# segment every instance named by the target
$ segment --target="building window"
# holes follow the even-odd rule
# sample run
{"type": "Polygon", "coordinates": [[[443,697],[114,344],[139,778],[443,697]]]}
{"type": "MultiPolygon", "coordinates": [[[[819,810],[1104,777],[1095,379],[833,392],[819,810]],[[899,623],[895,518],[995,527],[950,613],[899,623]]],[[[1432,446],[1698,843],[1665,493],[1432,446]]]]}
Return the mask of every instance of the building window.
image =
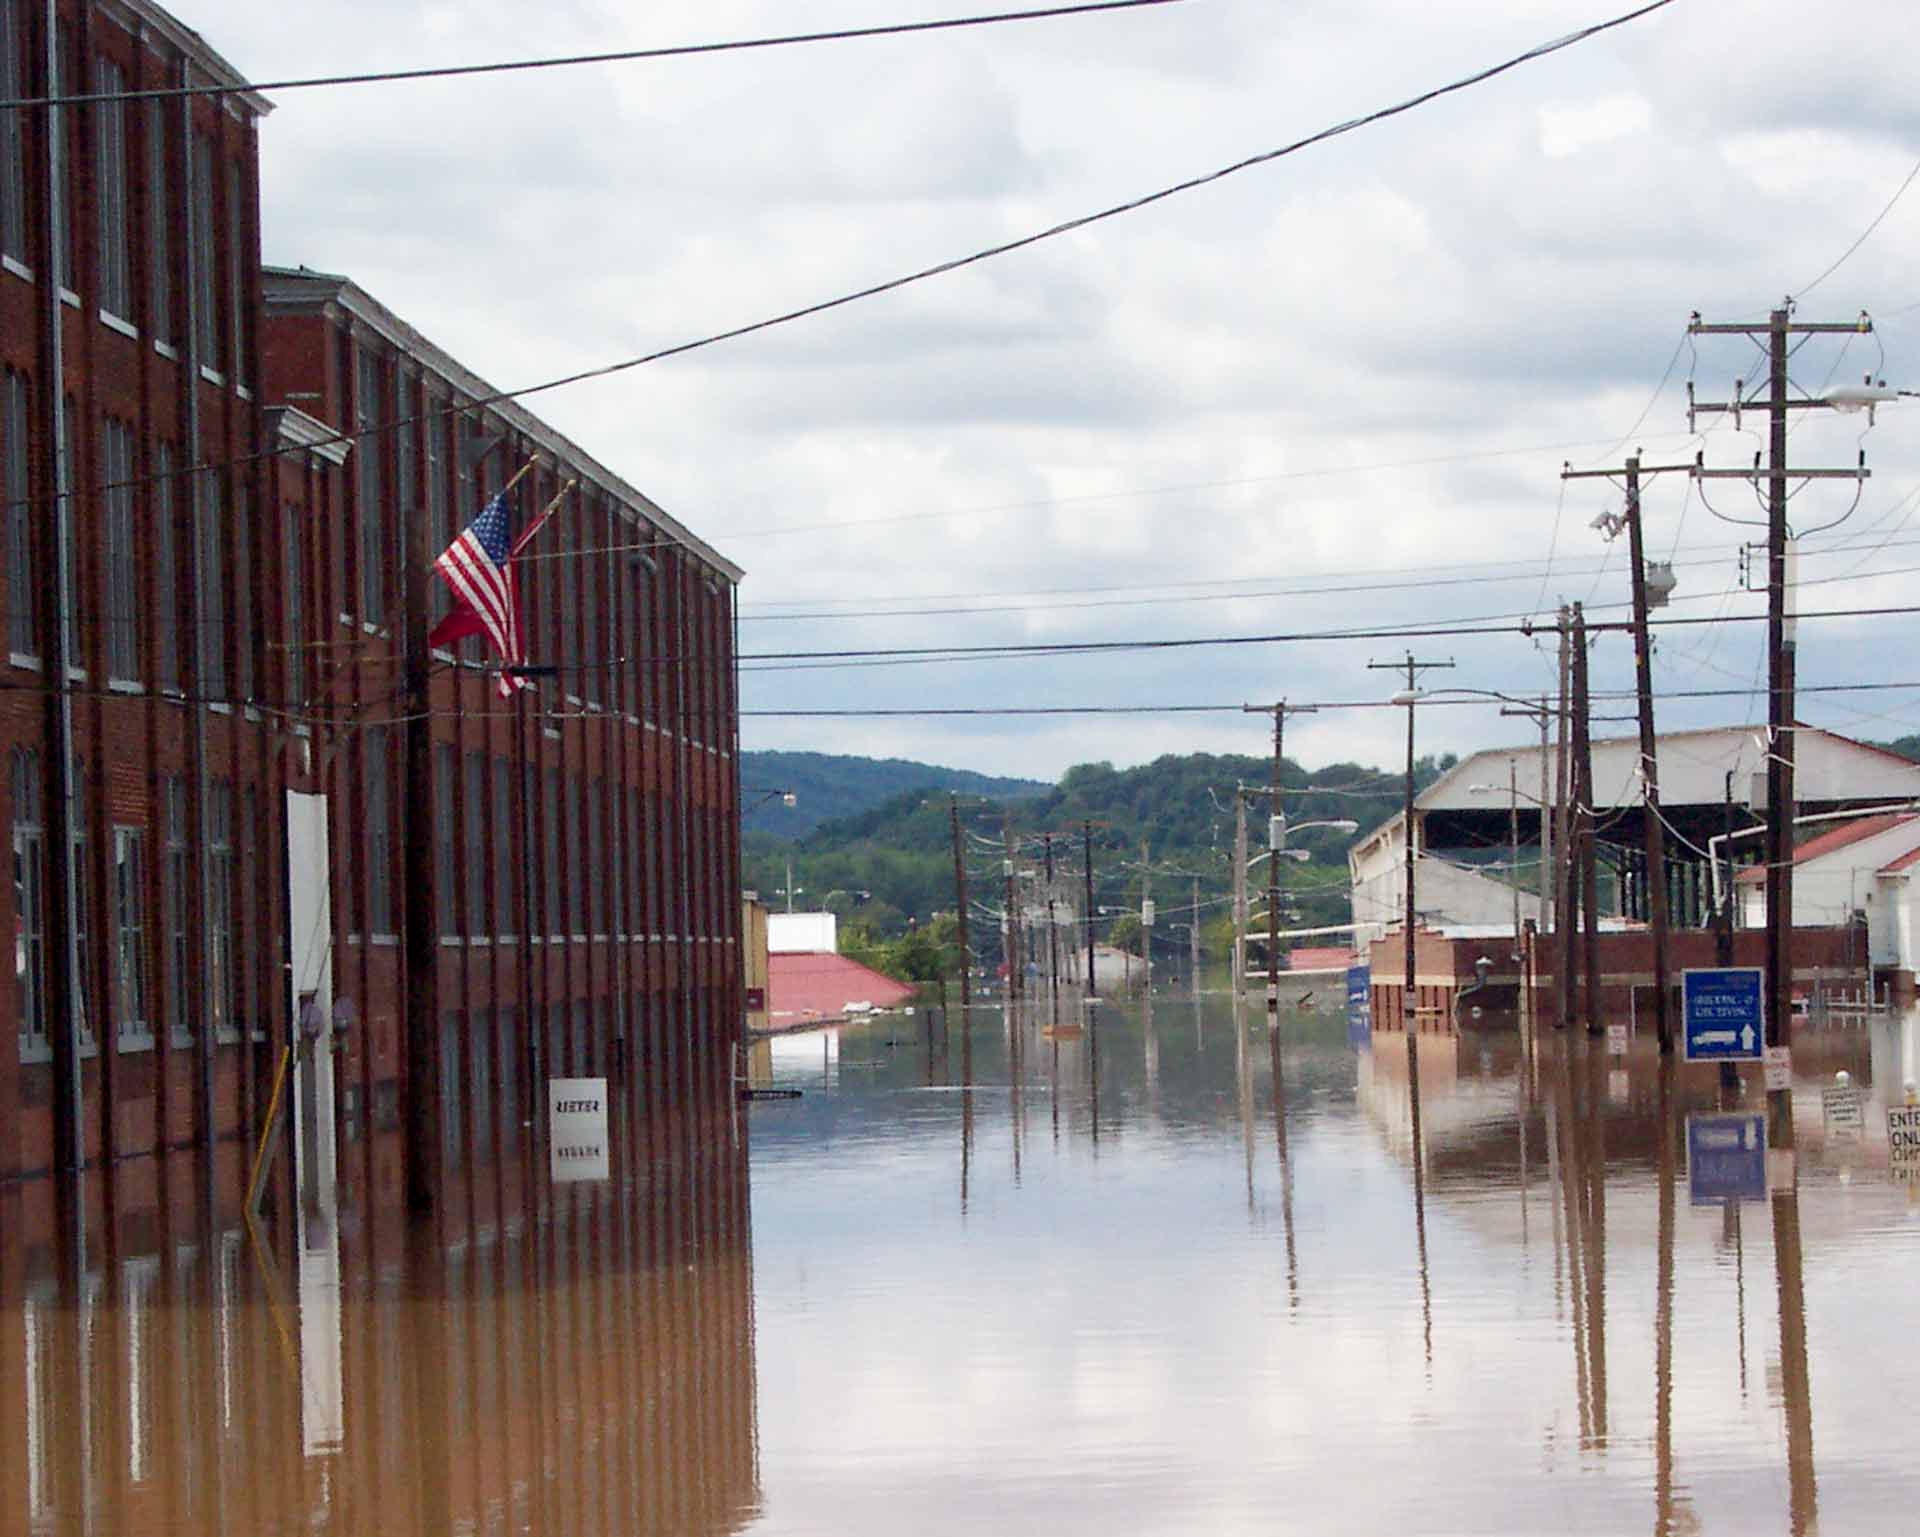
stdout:
{"type": "Polygon", "coordinates": [[[493,761],[491,784],[492,797],[491,832],[497,918],[496,927],[503,932],[514,927],[515,902],[513,881],[514,873],[510,773],[514,765],[510,759],[497,758],[493,761]]]}
{"type": "Polygon", "coordinates": [[[370,933],[384,937],[393,935],[391,796],[390,792],[389,731],[384,725],[367,728],[362,741],[366,848],[368,863],[368,924],[370,933]]]}
{"type": "Polygon", "coordinates": [[[465,792],[462,798],[467,908],[467,932],[475,937],[491,935],[494,931],[487,905],[485,844],[487,815],[489,807],[486,754],[471,750],[465,757],[465,792]]]}
{"type": "Polygon", "coordinates": [[[77,777],[70,784],[70,856],[76,889],[74,902],[76,967],[75,982],[80,1014],[79,1036],[83,1049],[91,1049],[97,1044],[93,1026],[92,991],[93,976],[90,957],[92,920],[90,899],[92,884],[87,877],[88,820],[84,781],[77,777]]]}
{"type": "Polygon", "coordinates": [[[229,161],[226,166],[224,207],[227,260],[227,291],[229,327],[229,354],[232,377],[236,384],[246,384],[249,378],[248,361],[251,307],[247,301],[247,254],[251,246],[245,234],[253,228],[248,206],[242,195],[242,171],[238,161],[229,161]]]}
{"type": "Polygon", "coordinates": [[[227,617],[225,583],[226,548],[223,488],[216,473],[200,473],[193,479],[196,514],[196,549],[195,572],[198,637],[199,692],[204,702],[221,702],[227,693],[226,642],[227,617]]]}
{"type": "MultiPolygon", "coordinates": [[[[0,456],[4,456],[4,491],[7,501],[8,620],[10,653],[25,660],[37,661],[39,653],[35,606],[36,583],[33,564],[34,532],[33,509],[29,499],[29,442],[30,402],[28,376],[9,368],[4,375],[4,400],[0,402],[0,456]]],[[[13,118],[14,113],[0,113],[0,117],[13,118]]]]}
{"type": "Polygon", "coordinates": [[[233,924],[234,860],[234,798],[231,783],[216,781],[207,786],[207,840],[206,943],[207,977],[213,1038],[221,1043],[239,1040],[233,924]]]}
{"type": "Polygon", "coordinates": [[[562,781],[558,771],[549,768],[546,772],[546,794],[543,798],[543,835],[542,866],[544,874],[543,890],[545,909],[542,915],[545,931],[549,937],[565,933],[560,906],[561,892],[560,879],[561,867],[559,845],[562,781]]]}
{"type": "Polygon", "coordinates": [[[189,175],[190,189],[190,243],[194,341],[200,365],[216,370],[222,368],[221,343],[222,332],[217,311],[218,284],[215,258],[214,151],[209,134],[195,130],[190,136],[189,175]]]}
{"type": "Polygon", "coordinates": [[[381,470],[386,457],[381,434],[376,430],[381,418],[381,359],[363,350],[357,354],[356,426],[359,434],[353,455],[358,464],[357,515],[361,536],[359,547],[360,563],[361,620],[372,625],[385,622],[385,585],[388,561],[387,533],[381,470]]]}
{"type": "Polygon", "coordinates": [[[307,549],[304,537],[304,524],[298,507],[288,504],[283,510],[283,607],[286,704],[289,709],[299,711],[304,704],[306,693],[305,649],[307,645],[305,599],[307,587],[307,549]]]}
{"type": "Polygon", "coordinates": [[[68,677],[84,677],[84,667],[76,626],[81,541],[79,537],[77,512],[78,502],[76,477],[79,461],[75,440],[77,405],[73,396],[65,396],[56,469],[56,489],[62,498],[70,534],[63,607],[59,617],[64,637],[68,677]]]}
{"type": "MultiPolygon", "coordinates": [[[[452,419],[446,413],[445,403],[430,393],[426,395],[423,421],[428,519],[428,555],[434,559],[451,544],[452,534],[449,524],[448,465],[445,446],[452,419]]],[[[444,581],[430,583],[430,623],[437,623],[450,608],[450,593],[444,581]]]]}
{"type": "Polygon", "coordinates": [[[115,1026],[121,1050],[152,1045],[147,963],[145,830],[121,826],[113,828],[114,878],[113,896],[116,940],[115,960],[115,1026]]]}
{"type": "Polygon", "coordinates": [[[460,931],[455,912],[456,880],[454,853],[454,774],[455,748],[450,744],[436,743],[434,747],[434,772],[436,887],[435,898],[441,936],[455,937],[460,931]]]}
{"type": "Polygon", "coordinates": [[[155,340],[170,344],[175,341],[172,228],[173,205],[167,149],[168,102],[155,98],[147,103],[146,135],[150,285],[148,327],[155,340]]]}
{"type": "Polygon", "coordinates": [[[583,815],[587,786],[585,781],[570,776],[566,781],[566,804],[568,820],[568,840],[567,855],[570,873],[569,887],[571,931],[577,934],[589,933],[590,922],[587,910],[585,870],[586,828],[583,815]]]}
{"type": "Polygon", "coordinates": [[[175,518],[175,462],[172,444],[162,441],[154,445],[154,478],[151,485],[152,570],[150,576],[155,598],[155,676],[159,687],[177,689],[179,685],[179,616],[175,518]]]}
{"type": "Polygon", "coordinates": [[[128,171],[126,133],[125,73],[117,62],[102,55],[94,59],[94,92],[102,98],[94,103],[95,202],[98,219],[99,303],[102,310],[126,321],[133,315],[129,229],[128,171]]]}
{"type": "Polygon", "coordinates": [[[137,592],[139,580],[135,548],[134,473],[134,433],[129,425],[108,416],[103,431],[106,515],[106,643],[109,680],[132,682],[140,679],[139,628],[137,592]]]}
{"type": "Polygon", "coordinates": [[[240,932],[237,943],[237,989],[241,1011],[236,1015],[253,1041],[265,1041],[267,1012],[260,985],[260,961],[265,950],[260,938],[269,925],[273,909],[270,891],[260,879],[260,857],[267,844],[259,815],[260,799],[256,787],[248,784],[242,792],[240,834],[237,843],[239,890],[247,895],[247,903],[239,911],[240,932]]]}
{"type": "Polygon", "coordinates": [[[254,697],[254,680],[257,594],[251,569],[254,562],[252,518],[242,515],[223,521],[222,533],[228,565],[231,570],[235,606],[232,621],[234,648],[234,694],[242,703],[251,703],[254,697]]]}
{"type": "MultiPolygon", "coordinates": [[[[25,227],[26,185],[23,132],[26,114],[19,110],[0,111],[0,253],[24,265],[30,258],[25,227]]],[[[0,98],[11,100],[28,95],[22,8],[15,0],[0,0],[0,98]]]]}
{"type": "Polygon", "coordinates": [[[189,915],[192,911],[186,785],[180,776],[166,776],[162,786],[166,836],[164,876],[162,886],[166,1010],[171,1042],[179,1046],[193,1045],[189,999],[190,982],[189,915]]]}
{"type": "Polygon", "coordinates": [[[40,765],[36,753],[16,749],[12,755],[12,786],[14,879],[16,919],[16,999],[21,1060],[41,1059],[49,1055],[45,939],[45,901],[46,887],[45,834],[40,765]]]}

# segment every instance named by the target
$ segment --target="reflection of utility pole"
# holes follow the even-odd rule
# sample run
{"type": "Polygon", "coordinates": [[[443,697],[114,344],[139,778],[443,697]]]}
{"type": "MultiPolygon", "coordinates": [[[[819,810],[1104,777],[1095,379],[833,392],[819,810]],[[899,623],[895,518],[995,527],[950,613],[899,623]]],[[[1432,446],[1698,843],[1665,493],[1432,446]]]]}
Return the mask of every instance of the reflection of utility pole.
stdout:
{"type": "MultiPolygon", "coordinates": [[[[1789,610],[1792,554],[1787,515],[1788,479],[1866,479],[1863,449],[1860,463],[1853,469],[1789,469],[1787,462],[1788,414],[1791,410],[1831,406],[1829,399],[1789,398],[1790,335],[1871,333],[1872,325],[1864,313],[1851,323],[1792,322],[1790,301],[1772,311],[1766,324],[1705,324],[1696,313],[1688,326],[1691,335],[1724,334],[1767,338],[1770,389],[1765,403],[1770,429],[1768,464],[1768,627],[1769,693],[1767,775],[1768,786],[1767,833],[1765,838],[1767,1045],[1789,1045],[1792,977],[1791,869],[1795,758],[1793,739],[1796,635],[1789,610]]],[[[1737,384],[1733,401],[1698,403],[1689,389],[1689,425],[1699,411],[1731,411],[1737,427],[1742,407],[1760,404],[1757,397],[1742,399],[1743,384],[1737,384]]],[[[1694,472],[1699,479],[1729,478],[1746,479],[1758,489],[1758,465],[1749,470],[1709,470],[1698,464],[1694,472]]],[[[1776,1107],[1786,1091],[1775,1091],[1776,1107]]]]}
{"type": "Polygon", "coordinates": [[[1003,957],[1007,970],[1007,985],[1009,1002],[1022,998],[1023,988],[1020,967],[1016,881],[1010,810],[1003,814],[1003,830],[1005,897],[1005,913],[1003,919],[1003,957]]]}
{"type": "Polygon", "coordinates": [[[1575,792],[1573,813],[1576,832],[1574,847],[1580,874],[1580,900],[1584,925],[1582,952],[1584,1008],[1588,1033],[1595,1036],[1603,1032],[1599,1001],[1599,955],[1598,868],[1590,728],[1590,699],[1587,633],[1582,603],[1572,604],[1572,664],[1574,695],[1573,714],[1575,792]]]}
{"type": "Polygon", "coordinates": [[[1052,845],[1053,834],[1043,834],[1044,862],[1047,891],[1047,911],[1049,966],[1049,983],[1051,991],[1057,994],[1059,985],[1059,961],[1054,883],[1055,874],[1052,845]]]}
{"type": "Polygon", "coordinates": [[[1674,1530],[1672,1419],[1672,1387],[1675,1220],[1676,1216],[1674,1127],[1671,1100],[1674,1065],[1669,1057],[1659,1063],[1658,1122],[1658,1267],[1655,1322],[1655,1453],[1655,1537],[1668,1537],[1674,1530]]]}

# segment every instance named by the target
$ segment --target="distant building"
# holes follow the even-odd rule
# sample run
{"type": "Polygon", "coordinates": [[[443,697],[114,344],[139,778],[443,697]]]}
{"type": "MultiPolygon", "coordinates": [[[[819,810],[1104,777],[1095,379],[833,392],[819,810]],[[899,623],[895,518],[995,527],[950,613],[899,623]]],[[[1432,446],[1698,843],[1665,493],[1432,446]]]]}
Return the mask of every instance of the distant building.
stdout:
{"type": "Polygon", "coordinates": [[[914,998],[916,989],[837,952],[837,918],[831,911],[768,914],[769,1007],[766,1028],[776,1032],[842,1021],[880,1010],[898,1008],[914,998]]]}

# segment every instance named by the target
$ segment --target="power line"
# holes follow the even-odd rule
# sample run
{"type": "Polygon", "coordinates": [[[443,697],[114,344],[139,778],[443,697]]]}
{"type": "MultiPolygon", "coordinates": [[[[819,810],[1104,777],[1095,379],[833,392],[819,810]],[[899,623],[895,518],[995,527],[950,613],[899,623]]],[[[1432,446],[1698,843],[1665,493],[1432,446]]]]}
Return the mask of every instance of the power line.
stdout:
{"type": "Polygon", "coordinates": [[[1905,194],[1920,173],[1920,161],[1916,161],[1892,197],[1855,240],[1824,270],[1814,279],[1796,290],[1797,297],[1804,297],[1846,263],[1872,235],[1905,194]]]}
{"type": "Polygon", "coordinates": [[[944,31],[1168,5],[1182,0],[1089,0],[1083,3],[1020,11],[715,42],[461,65],[199,86],[162,87],[121,92],[30,97],[0,100],[0,109],[87,105],[105,102],[150,100],[356,85],[495,74],[728,53],[944,31]]]}

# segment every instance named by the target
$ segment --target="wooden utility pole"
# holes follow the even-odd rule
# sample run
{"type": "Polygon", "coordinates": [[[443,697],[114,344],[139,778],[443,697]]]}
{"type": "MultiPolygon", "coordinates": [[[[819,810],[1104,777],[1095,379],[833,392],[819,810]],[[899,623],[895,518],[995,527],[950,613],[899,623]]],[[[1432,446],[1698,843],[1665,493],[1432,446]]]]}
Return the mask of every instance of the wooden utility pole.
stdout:
{"type": "Polygon", "coordinates": [[[1286,823],[1283,800],[1283,760],[1284,722],[1288,713],[1316,713],[1316,706],[1291,706],[1283,700],[1267,707],[1242,706],[1247,713],[1272,713],[1274,726],[1274,740],[1270,785],[1270,813],[1268,842],[1267,923],[1267,1014],[1269,1027],[1277,1029],[1279,992],[1278,971],[1280,907],[1280,868],[1286,849],[1286,823]]]}
{"type": "MultiPolygon", "coordinates": [[[[1553,854],[1557,844],[1552,831],[1553,806],[1549,776],[1550,749],[1549,724],[1553,717],[1546,695],[1542,695],[1537,706],[1503,707],[1499,713],[1504,717],[1526,717],[1537,721],[1540,737],[1539,787],[1537,803],[1540,851],[1537,873],[1539,912],[1537,931],[1543,933],[1551,929],[1550,916],[1555,898],[1553,886],[1553,854]]],[[[1514,793],[1517,800],[1517,784],[1514,793]]]]}
{"type": "Polygon", "coordinates": [[[1234,790],[1236,822],[1234,852],[1234,880],[1233,901],[1234,923],[1233,984],[1236,997],[1244,991],[1246,980],[1246,941],[1248,921],[1247,882],[1248,838],[1246,820],[1245,788],[1237,785],[1234,790]]]}
{"type": "MultiPolygon", "coordinates": [[[[1404,968],[1402,1014],[1410,1052],[1410,1073],[1417,1105],[1417,1057],[1414,1053],[1417,1024],[1415,947],[1416,915],[1415,863],[1417,858],[1414,811],[1415,793],[1415,708],[1418,700],[1417,677],[1424,670],[1453,667],[1453,661],[1417,661],[1409,651],[1403,662],[1368,662],[1369,669],[1406,669],[1406,690],[1394,702],[1403,702],[1407,710],[1406,756],[1403,825],[1405,851],[1404,868],[1404,968]]],[[[1418,1114],[1415,1110],[1416,1145],[1414,1154],[1417,1166],[1420,1155],[1418,1140],[1418,1114]]]]}
{"type": "Polygon", "coordinates": [[[1190,986],[1196,995],[1199,991],[1201,961],[1199,882],[1196,876],[1192,881],[1192,905],[1190,913],[1190,986]]]}
{"type": "Polygon", "coordinates": [[[1097,997],[1095,954],[1093,859],[1091,835],[1092,823],[1088,820],[1083,822],[1084,871],[1084,891],[1087,957],[1086,998],[1090,1003],[1097,997]]]}
{"type": "Polygon", "coordinates": [[[406,1204],[415,1216],[433,1212],[437,1198],[436,1167],[440,1151],[438,1094],[441,1084],[437,997],[438,967],[438,910],[435,898],[435,816],[429,688],[428,603],[429,559],[424,508],[405,507],[404,689],[405,836],[401,839],[405,978],[403,993],[406,1054],[404,1137],[406,1204]]]}
{"type": "Polygon", "coordinates": [[[1021,975],[1014,848],[1011,827],[1011,814],[1010,810],[1003,813],[1003,829],[1005,902],[1003,952],[1008,974],[1007,983],[1009,1000],[1016,1000],[1023,995],[1023,983],[1021,975]]]}
{"type": "Polygon", "coordinates": [[[1576,847],[1583,923],[1582,946],[1583,995],[1587,1029],[1590,1036],[1604,1033],[1599,1005],[1598,874],[1590,729],[1590,699],[1587,632],[1582,603],[1572,604],[1572,665],[1574,696],[1573,713],[1576,847]]]}
{"type": "MultiPolygon", "coordinates": [[[[1648,616],[1650,605],[1646,574],[1640,482],[1641,475],[1693,471],[1694,464],[1643,466],[1638,454],[1628,458],[1621,472],[1625,485],[1625,510],[1623,519],[1601,521],[1611,537],[1623,524],[1629,536],[1640,771],[1643,793],[1643,838],[1655,995],[1655,1023],[1661,1054],[1671,1055],[1674,1043],[1669,996],[1669,908],[1664,824],[1660,807],[1648,616]]],[[[1616,472],[1610,469],[1576,471],[1563,469],[1563,479],[1612,478],[1616,472]]]]}
{"type": "MultiPolygon", "coordinates": [[[[1795,749],[1793,737],[1796,635],[1791,611],[1790,575],[1791,541],[1787,518],[1788,480],[1867,479],[1864,458],[1852,469],[1790,469],[1787,462],[1788,413],[1793,409],[1826,408],[1831,402],[1816,397],[1789,398],[1790,336],[1818,334],[1847,335],[1870,333],[1873,327],[1864,311],[1854,323],[1793,322],[1791,299],[1770,313],[1766,324],[1705,324],[1696,313],[1688,326],[1691,335],[1727,334],[1766,338],[1770,386],[1764,403],[1757,397],[1742,398],[1740,386],[1730,402],[1698,402],[1689,389],[1689,424],[1701,412],[1731,412],[1737,425],[1743,408],[1764,408],[1769,418],[1769,453],[1766,473],[1768,518],[1768,636],[1769,686],[1767,776],[1768,797],[1765,866],[1766,898],[1766,1041],[1768,1045],[1789,1045],[1792,978],[1791,870],[1793,847],[1795,749]]],[[[1699,480],[1737,478],[1759,486],[1760,470],[1710,470],[1699,464],[1694,471],[1699,480]]],[[[1775,1093],[1776,1105],[1784,1103],[1783,1091],[1775,1093]]]]}
{"type": "Polygon", "coordinates": [[[1576,875],[1574,781],[1572,766],[1571,645],[1570,608],[1563,604],[1558,611],[1559,655],[1559,722],[1556,779],[1555,817],[1558,824],[1555,921],[1559,952],[1558,1026],[1565,1029],[1574,1021],[1578,947],[1579,884],[1576,875]]]}
{"type": "Polygon", "coordinates": [[[1055,871],[1053,855],[1053,835],[1047,832],[1043,837],[1044,861],[1047,895],[1049,978],[1050,989],[1057,994],[1059,984],[1059,951],[1057,935],[1057,914],[1054,887],[1055,871]]]}
{"type": "Polygon", "coordinates": [[[967,892],[963,842],[956,797],[950,796],[950,820],[953,851],[958,941],[960,952],[960,986],[963,1030],[967,1025],[970,1003],[970,957],[967,892]]]}

